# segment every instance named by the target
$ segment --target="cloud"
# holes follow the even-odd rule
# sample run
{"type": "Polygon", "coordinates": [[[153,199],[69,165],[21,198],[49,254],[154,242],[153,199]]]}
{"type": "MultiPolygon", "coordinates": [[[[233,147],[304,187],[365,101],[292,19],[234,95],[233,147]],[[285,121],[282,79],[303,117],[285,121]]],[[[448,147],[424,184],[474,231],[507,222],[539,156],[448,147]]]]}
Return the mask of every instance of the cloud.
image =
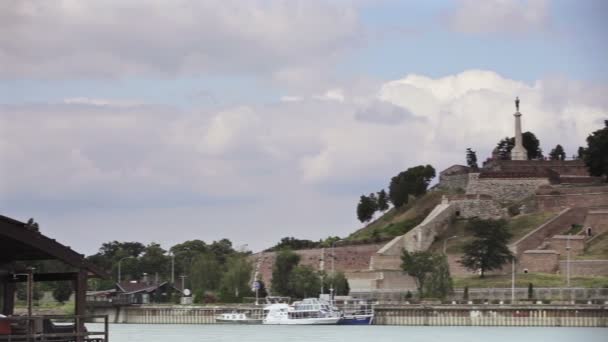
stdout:
{"type": "Polygon", "coordinates": [[[342,3],[338,5],[322,1],[238,1],[234,0],[208,1],[187,0],[150,2],[142,0],[125,2],[119,0],[97,1],[2,1],[0,5],[0,78],[66,78],[148,76],[172,77],[178,75],[188,75],[220,73],[244,73],[273,75],[281,70],[300,69],[310,70],[324,65],[357,44],[362,29],[356,7],[342,3]]]}
{"type": "Polygon", "coordinates": [[[460,0],[455,8],[449,13],[447,18],[450,25],[453,29],[460,32],[477,34],[496,33],[510,33],[521,34],[533,31],[543,30],[549,24],[549,2],[546,0],[488,0],[484,1],[468,0],[460,0]]]}
{"type": "MultiPolygon", "coordinates": [[[[138,238],[137,232],[154,231],[150,239],[177,242],[189,237],[220,238],[219,234],[248,243],[253,248],[267,247],[272,242],[288,235],[311,238],[348,234],[357,224],[352,211],[359,195],[386,187],[390,178],[401,171],[419,164],[431,164],[439,171],[455,163],[463,163],[467,146],[476,150],[480,161],[486,159],[499,139],[513,134],[514,97],[520,96],[524,130],[535,132],[546,152],[561,143],[569,155],[575,153],[589,133],[602,127],[608,108],[605,87],[564,79],[539,80],[529,83],[511,79],[487,70],[468,70],[457,74],[437,78],[413,74],[385,83],[332,87],[340,90],[341,100],[322,101],[309,96],[294,95],[299,101],[280,101],[264,104],[242,104],[212,109],[181,109],[169,106],[133,103],[127,105],[111,99],[88,98],[67,100],[61,103],[0,105],[0,204],[3,210],[41,218],[42,222],[65,224],[74,235],[66,238],[75,239],[77,229],[94,217],[96,227],[120,225],[123,216],[133,239],[138,238]],[[183,236],[167,236],[173,222],[179,222],[183,236]],[[318,210],[322,215],[304,215],[318,210]]],[[[100,236],[94,241],[97,246],[106,237],[100,236]]],[[[315,94],[325,94],[327,90],[319,89],[315,94]]]]}

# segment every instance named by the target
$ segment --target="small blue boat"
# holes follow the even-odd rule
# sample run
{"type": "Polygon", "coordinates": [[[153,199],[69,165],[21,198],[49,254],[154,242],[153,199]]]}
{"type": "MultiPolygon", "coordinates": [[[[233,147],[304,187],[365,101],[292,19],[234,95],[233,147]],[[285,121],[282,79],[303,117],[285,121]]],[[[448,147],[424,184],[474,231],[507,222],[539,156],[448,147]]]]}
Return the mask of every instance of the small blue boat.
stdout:
{"type": "Polygon", "coordinates": [[[364,314],[358,314],[344,315],[338,323],[338,325],[371,325],[373,321],[373,313],[368,313],[364,314]]]}

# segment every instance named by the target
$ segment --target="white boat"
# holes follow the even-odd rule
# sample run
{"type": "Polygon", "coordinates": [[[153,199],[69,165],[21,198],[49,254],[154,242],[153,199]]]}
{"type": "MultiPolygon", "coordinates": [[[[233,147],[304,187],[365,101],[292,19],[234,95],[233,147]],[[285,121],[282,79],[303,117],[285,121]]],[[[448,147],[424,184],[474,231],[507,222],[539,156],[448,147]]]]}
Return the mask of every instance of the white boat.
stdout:
{"type": "Polygon", "coordinates": [[[278,304],[272,304],[264,308],[265,317],[262,324],[291,325],[335,325],[341,320],[341,313],[333,308],[327,303],[315,298],[309,298],[300,302],[296,302],[291,306],[282,303],[278,304]]]}
{"type": "Polygon", "coordinates": [[[244,313],[232,312],[234,313],[224,313],[216,316],[215,319],[217,323],[241,324],[262,324],[262,318],[253,318],[244,313]]]}

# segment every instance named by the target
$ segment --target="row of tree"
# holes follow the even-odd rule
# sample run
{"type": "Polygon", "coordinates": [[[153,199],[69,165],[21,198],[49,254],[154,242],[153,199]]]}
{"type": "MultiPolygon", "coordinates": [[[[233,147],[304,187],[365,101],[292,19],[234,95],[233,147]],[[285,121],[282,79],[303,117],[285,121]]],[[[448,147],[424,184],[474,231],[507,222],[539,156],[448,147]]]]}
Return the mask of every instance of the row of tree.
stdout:
{"type": "Polygon", "coordinates": [[[384,189],[374,193],[370,193],[368,196],[362,195],[357,206],[357,218],[362,222],[368,222],[373,218],[375,213],[379,211],[384,212],[389,209],[389,203],[398,208],[408,203],[410,197],[417,197],[425,194],[431,181],[436,175],[435,169],[430,165],[420,165],[403,171],[391,178],[388,195],[384,189]]]}
{"type": "Polygon", "coordinates": [[[320,293],[330,293],[330,289],[334,289],[334,294],[339,295],[347,295],[350,290],[348,282],[346,278],[342,272],[332,272],[330,275],[323,271],[319,272],[308,266],[304,265],[300,265],[300,256],[289,249],[283,249],[277,253],[272,272],[272,291],[273,295],[289,296],[295,298],[318,297],[320,293]]]}

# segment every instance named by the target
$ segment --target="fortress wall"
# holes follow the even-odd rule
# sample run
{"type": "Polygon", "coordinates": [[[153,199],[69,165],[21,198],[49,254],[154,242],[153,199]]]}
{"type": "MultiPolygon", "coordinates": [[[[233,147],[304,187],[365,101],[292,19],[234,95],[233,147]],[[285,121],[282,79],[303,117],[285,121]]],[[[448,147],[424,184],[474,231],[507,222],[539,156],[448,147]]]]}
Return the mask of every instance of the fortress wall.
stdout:
{"type": "Polygon", "coordinates": [[[522,238],[511,245],[511,248],[518,258],[520,256],[526,251],[536,249],[543,243],[546,238],[562,233],[570,228],[572,224],[583,224],[587,212],[587,208],[573,208],[563,210],[559,215],[551,219],[522,238]]]}
{"type": "Polygon", "coordinates": [[[556,235],[551,238],[549,243],[550,245],[550,249],[557,251],[561,256],[565,257],[567,254],[567,246],[570,246],[570,252],[572,257],[582,254],[584,252],[586,236],[584,235],[574,235],[569,237],[566,235],[556,235]]]}
{"type": "Polygon", "coordinates": [[[559,260],[560,254],[553,250],[529,250],[524,252],[520,258],[519,263],[517,267],[519,272],[523,272],[524,268],[528,270],[528,272],[552,273],[556,273],[559,268],[559,260]]]}
{"type": "Polygon", "coordinates": [[[466,192],[468,194],[488,195],[500,202],[509,202],[522,200],[535,194],[537,189],[541,186],[550,184],[548,178],[480,178],[480,173],[471,173],[469,176],[469,180],[466,192]]]}
{"type": "Polygon", "coordinates": [[[522,161],[512,160],[492,160],[483,164],[485,168],[492,171],[517,172],[528,172],[542,174],[546,169],[550,169],[556,172],[560,175],[569,176],[589,176],[588,170],[582,160],[553,161],[551,160],[526,160],[522,161]]]}
{"type": "Polygon", "coordinates": [[[588,187],[544,187],[537,190],[535,198],[540,210],[549,210],[568,207],[591,207],[608,206],[608,186],[592,186],[588,187]]]}
{"type": "MultiPolygon", "coordinates": [[[[335,259],[334,266],[336,271],[347,272],[363,270],[369,270],[371,256],[376,253],[376,251],[382,247],[382,244],[370,244],[368,245],[340,246],[335,247],[335,259]]],[[[315,270],[319,270],[323,261],[325,271],[331,271],[332,263],[332,248],[318,248],[316,249],[300,250],[294,251],[301,257],[300,265],[310,266],[315,270]]],[[[262,252],[254,254],[250,257],[253,265],[259,260],[259,276],[265,283],[269,289],[272,276],[272,270],[276,257],[276,252],[262,252]]]]}
{"type": "Polygon", "coordinates": [[[603,209],[590,209],[587,215],[586,221],[585,222],[584,227],[591,227],[592,229],[591,233],[593,237],[594,236],[603,233],[608,232],[608,207],[603,209]]]}
{"type": "MultiPolygon", "coordinates": [[[[570,260],[570,276],[608,276],[608,260],[570,260]]],[[[565,275],[567,271],[567,260],[560,260],[560,272],[565,275]]]]}
{"type": "Polygon", "coordinates": [[[455,205],[456,209],[456,216],[464,218],[469,218],[478,217],[484,219],[505,217],[507,214],[506,209],[501,208],[499,204],[492,199],[472,198],[474,199],[469,199],[453,200],[449,202],[455,205]]]}
{"type": "Polygon", "coordinates": [[[462,173],[464,174],[442,175],[440,176],[439,185],[442,189],[457,190],[459,189],[464,190],[467,188],[469,178],[468,173],[462,173]]]}

